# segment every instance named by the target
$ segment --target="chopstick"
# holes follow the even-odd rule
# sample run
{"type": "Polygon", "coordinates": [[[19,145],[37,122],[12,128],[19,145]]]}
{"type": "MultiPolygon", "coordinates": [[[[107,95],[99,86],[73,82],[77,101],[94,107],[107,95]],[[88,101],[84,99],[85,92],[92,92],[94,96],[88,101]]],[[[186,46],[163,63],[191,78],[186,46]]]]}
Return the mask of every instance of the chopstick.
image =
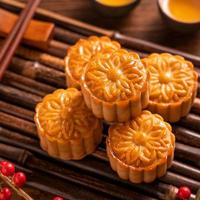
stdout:
{"type": "Polygon", "coordinates": [[[7,38],[0,52],[0,82],[2,79],[3,75],[9,64],[11,60],[13,55],[19,44],[27,27],[28,27],[29,23],[35,12],[35,11],[39,4],[41,0],[29,0],[26,6],[23,11],[22,11],[18,20],[11,32],[7,38]]]}

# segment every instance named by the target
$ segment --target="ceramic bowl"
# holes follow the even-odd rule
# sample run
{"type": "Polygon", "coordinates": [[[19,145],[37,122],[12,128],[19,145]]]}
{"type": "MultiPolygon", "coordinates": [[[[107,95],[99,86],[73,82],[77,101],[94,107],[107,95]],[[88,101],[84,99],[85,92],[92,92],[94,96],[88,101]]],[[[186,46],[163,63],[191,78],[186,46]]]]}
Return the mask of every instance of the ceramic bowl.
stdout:
{"type": "Polygon", "coordinates": [[[167,4],[168,4],[168,0],[157,0],[158,6],[163,18],[170,28],[171,28],[177,31],[181,32],[185,32],[185,33],[189,32],[193,32],[199,30],[200,28],[200,21],[192,22],[188,22],[180,21],[171,15],[167,4]]]}
{"type": "Polygon", "coordinates": [[[122,16],[126,14],[136,6],[139,1],[140,0],[132,0],[132,2],[126,5],[118,6],[110,6],[106,4],[102,3],[100,2],[102,1],[97,0],[93,0],[94,3],[96,8],[100,11],[103,15],[111,17],[118,17],[122,16]]]}

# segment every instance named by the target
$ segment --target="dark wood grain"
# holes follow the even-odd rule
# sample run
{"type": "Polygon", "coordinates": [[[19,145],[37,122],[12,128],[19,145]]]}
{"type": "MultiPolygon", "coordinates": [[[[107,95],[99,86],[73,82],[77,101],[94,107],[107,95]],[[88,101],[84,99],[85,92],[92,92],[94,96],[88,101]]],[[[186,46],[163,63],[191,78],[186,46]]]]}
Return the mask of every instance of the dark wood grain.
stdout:
{"type": "MultiPolygon", "coordinates": [[[[63,27],[57,26],[55,30],[55,36],[50,45],[49,49],[42,49],[36,50],[29,46],[18,49],[3,83],[0,86],[0,94],[2,98],[0,102],[0,109],[1,113],[0,124],[0,161],[1,156],[17,163],[20,170],[27,170],[28,179],[29,178],[26,189],[34,199],[40,200],[49,199],[56,195],[60,195],[68,199],[106,199],[163,199],[165,193],[169,188],[169,184],[176,188],[183,184],[190,186],[194,194],[195,194],[199,186],[200,176],[199,170],[200,166],[199,160],[200,156],[199,152],[200,140],[198,133],[200,129],[199,122],[200,106],[198,97],[196,100],[191,113],[177,125],[174,125],[174,130],[177,136],[177,145],[175,159],[172,167],[168,172],[166,176],[151,184],[143,184],[139,185],[124,181],[119,179],[109,166],[106,154],[105,147],[106,132],[104,132],[103,140],[96,152],[80,161],[68,161],[66,162],[51,158],[40,148],[33,120],[34,108],[36,103],[41,100],[41,97],[58,87],[65,87],[65,76],[63,72],[63,58],[68,47],[80,38],[84,36],[79,33],[74,34],[73,31],[63,27]],[[27,152],[32,155],[26,159],[27,152]]],[[[118,30],[128,35],[156,42],[162,44],[166,44],[196,55],[200,56],[200,47],[198,47],[200,37],[199,33],[188,36],[182,36],[169,30],[161,20],[156,4],[156,0],[151,1],[147,0],[142,0],[136,9],[132,11],[129,15],[116,19],[111,19],[101,16],[94,8],[91,3],[92,0],[78,0],[74,1],[64,0],[43,0],[41,6],[49,10],[106,28],[118,30]]],[[[146,55],[145,49],[137,49],[141,57],[146,55]]]]}
{"type": "Polygon", "coordinates": [[[200,31],[193,34],[185,35],[173,31],[169,29],[162,19],[157,6],[156,0],[141,0],[137,7],[131,11],[128,15],[118,18],[112,18],[104,17],[96,11],[92,3],[92,0],[77,0],[72,2],[71,0],[42,0],[41,7],[54,11],[58,13],[78,19],[82,21],[90,23],[104,28],[120,30],[123,33],[127,34],[127,35],[136,37],[151,41],[181,50],[190,53],[200,56],[200,31]]]}

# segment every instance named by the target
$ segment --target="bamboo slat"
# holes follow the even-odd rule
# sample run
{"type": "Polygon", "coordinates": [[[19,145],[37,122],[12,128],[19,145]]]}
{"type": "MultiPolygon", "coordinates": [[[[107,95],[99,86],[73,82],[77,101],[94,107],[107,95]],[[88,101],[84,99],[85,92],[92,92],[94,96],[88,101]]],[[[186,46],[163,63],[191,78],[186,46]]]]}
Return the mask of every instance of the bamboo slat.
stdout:
{"type": "MultiPolygon", "coordinates": [[[[57,88],[66,88],[65,79],[63,58],[66,54],[67,48],[78,40],[92,34],[103,35],[109,36],[121,42],[124,47],[137,52],[142,58],[153,52],[161,52],[166,51],[175,54],[181,55],[199,65],[200,61],[199,57],[182,52],[135,38],[128,37],[114,31],[110,31],[86,24],[70,18],[59,15],[43,9],[38,9],[37,13],[39,18],[54,22],[56,25],[54,38],[50,43],[48,49],[34,49],[30,46],[20,46],[14,56],[10,67],[0,85],[0,159],[5,158],[13,161],[31,175],[32,179],[28,184],[28,186],[44,192],[50,195],[55,195],[56,192],[67,199],[77,199],[77,190],[80,190],[79,197],[83,199],[84,195],[91,199],[134,199],[143,200],[166,199],[166,195],[173,196],[176,192],[178,187],[184,184],[190,187],[193,193],[190,199],[195,199],[195,195],[200,186],[200,138],[198,133],[200,130],[200,84],[198,90],[198,96],[195,100],[189,115],[173,125],[173,131],[176,136],[176,141],[175,159],[172,166],[168,171],[166,175],[153,183],[149,184],[133,184],[127,181],[122,180],[113,172],[109,166],[108,160],[105,149],[105,142],[108,124],[105,128],[102,142],[93,154],[80,161],[62,161],[48,156],[40,147],[33,119],[35,105],[41,100],[43,96],[53,91],[57,88]],[[52,187],[49,177],[53,177],[57,181],[58,185],[52,187]],[[64,184],[70,188],[68,192],[65,191],[64,184]],[[39,183],[38,179],[39,175],[43,175],[39,183]]],[[[0,6],[6,7],[16,12],[22,8],[25,4],[12,0],[0,0],[0,6]]],[[[196,68],[199,75],[200,69],[196,68]]],[[[3,40],[0,39],[0,46],[3,40]]]]}

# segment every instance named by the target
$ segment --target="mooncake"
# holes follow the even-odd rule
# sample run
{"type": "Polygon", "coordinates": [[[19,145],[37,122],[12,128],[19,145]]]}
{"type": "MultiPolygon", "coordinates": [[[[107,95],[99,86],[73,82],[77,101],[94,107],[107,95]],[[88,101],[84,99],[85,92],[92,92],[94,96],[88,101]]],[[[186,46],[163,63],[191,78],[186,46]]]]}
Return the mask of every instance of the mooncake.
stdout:
{"type": "Polygon", "coordinates": [[[165,120],[170,122],[174,122],[178,121],[181,117],[186,116],[190,110],[191,107],[197,92],[198,80],[198,76],[194,69],[193,64],[180,56],[175,56],[167,53],[157,54],[154,53],[147,57],[142,60],[144,64],[150,75],[150,95],[149,104],[148,108],[151,112],[160,114],[165,120]]]}
{"type": "Polygon", "coordinates": [[[77,160],[82,158],[88,154],[92,153],[100,142],[102,135],[102,128],[101,123],[92,113],[87,107],[84,102],[81,92],[74,88],[70,88],[66,90],[62,89],[55,90],[57,91],[44,97],[42,101],[36,107],[35,121],[37,128],[41,146],[51,156],[60,158],[64,160],[68,160],[73,159],[77,160]]]}
{"type": "Polygon", "coordinates": [[[129,180],[134,183],[149,182],[154,181],[157,177],[161,177],[165,174],[167,169],[171,166],[174,154],[175,142],[175,137],[169,124],[163,120],[161,116],[157,114],[153,114],[149,111],[144,110],[141,115],[127,122],[113,125],[109,127],[109,133],[106,144],[107,148],[107,152],[112,169],[117,172],[117,173],[122,179],[129,180]]]}
{"type": "Polygon", "coordinates": [[[89,61],[92,56],[101,51],[105,51],[107,48],[115,50],[120,48],[121,47],[119,43],[115,41],[113,41],[109,38],[105,36],[101,37],[93,36],[88,37],[90,38],[84,39],[80,39],[76,44],[72,46],[68,49],[66,58],[65,59],[65,64],[66,78],[68,87],[75,87],[79,89],[80,89],[80,80],[85,64],[89,61]]]}
{"type": "Polygon", "coordinates": [[[96,117],[101,118],[108,122],[123,122],[128,120],[140,114],[143,108],[147,106],[149,98],[148,74],[139,57],[136,53],[127,51],[123,49],[120,49],[115,51],[108,51],[103,53],[101,52],[92,57],[86,65],[82,76],[81,83],[81,89],[83,93],[84,98],[87,105],[92,111],[96,117]]]}

